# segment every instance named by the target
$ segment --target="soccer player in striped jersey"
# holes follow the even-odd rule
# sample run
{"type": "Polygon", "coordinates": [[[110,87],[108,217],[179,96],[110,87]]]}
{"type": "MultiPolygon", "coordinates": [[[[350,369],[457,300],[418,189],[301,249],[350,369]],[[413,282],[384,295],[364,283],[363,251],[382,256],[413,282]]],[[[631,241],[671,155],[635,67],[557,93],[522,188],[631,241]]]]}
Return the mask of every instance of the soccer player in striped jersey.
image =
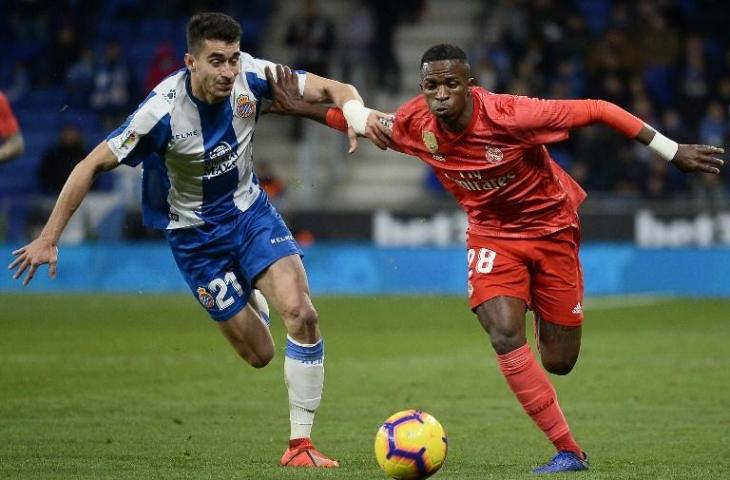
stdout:
{"type": "MultiPolygon", "coordinates": [[[[545,145],[565,140],[572,129],[600,122],[652,149],[683,172],[719,173],[723,161],[718,157],[725,150],[709,145],[678,145],[621,108],[609,102],[593,100],[544,100],[489,92],[475,85],[464,51],[452,45],[436,45],[424,53],[421,63],[421,94],[401,106],[392,118],[391,149],[415,156],[430,166],[468,215],[467,262],[468,295],[471,307],[489,336],[502,374],[522,407],[558,451],[550,461],[534,470],[535,474],[588,470],[587,458],[572,434],[558,402],[556,391],[526,342],[525,315],[528,308],[534,311],[538,348],[543,367],[552,374],[565,375],[573,369],[579,355],[583,318],[583,280],[578,253],[580,234],[577,210],[586,195],[579,185],[553,161],[545,145]]],[[[293,93],[285,71],[274,84],[277,112],[306,116],[345,131],[349,124],[337,109],[304,104],[293,93]]]]}
{"type": "MultiPolygon", "coordinates": [[[[290,406],[290,443],[279,463],[286,466],[337,467],[338,463],[316,450],[309,437],[322,394],[324,373],[324,348],[316,312],[310,299],[306,275],[300,257],[302,253],[285,224],[260,187],[252,166],[253,136],[264,100],[272,98],[264,70],[274,65],[240,51],[241,26],[232,18],[220,13],[195,14],[188,23],[185,68],[167,77],[153,90],[134,113],[91,152],[71,173],[45,226],[38,238],[16,252],[11,266],[17,279],[27,271],[23,284],[30,282],[39,266],[48,263],[50,277],[55,277],[58,259],[57,244],[62,231],[88,191],[96,175],[121,165],[143,166],[143,216],[145,224],[164,231],[179,269],[191,290],[241,357],[256,369],[268,365],[274,354],[274,344],[268,326],[268,300],[281,315],[287,331],[284,368],[290,406]]],[[[387,138],[376,114],[364,108],[357,90],[352,86],[304,72],[296,72],[298,91],[306,101],[332,103],[342,108],[359,132],[384,148],[387,138]]]]}

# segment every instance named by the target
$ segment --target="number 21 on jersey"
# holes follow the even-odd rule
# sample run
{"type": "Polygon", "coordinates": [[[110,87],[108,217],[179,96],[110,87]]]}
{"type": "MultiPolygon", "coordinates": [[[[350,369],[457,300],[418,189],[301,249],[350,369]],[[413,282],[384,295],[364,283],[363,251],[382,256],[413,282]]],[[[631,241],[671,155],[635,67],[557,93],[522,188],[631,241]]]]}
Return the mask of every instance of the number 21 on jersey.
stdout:
{"type": "Polygon", "coordinates": [[[496,257],[496,252],[486,248],[480,248],[477,253],[477,249],[469,249],[467,253],[468,269],[468,278],[472,277],[474,270],[480,274],[487,274],[491,272],[494,266],[494,262],[496,257]]]}

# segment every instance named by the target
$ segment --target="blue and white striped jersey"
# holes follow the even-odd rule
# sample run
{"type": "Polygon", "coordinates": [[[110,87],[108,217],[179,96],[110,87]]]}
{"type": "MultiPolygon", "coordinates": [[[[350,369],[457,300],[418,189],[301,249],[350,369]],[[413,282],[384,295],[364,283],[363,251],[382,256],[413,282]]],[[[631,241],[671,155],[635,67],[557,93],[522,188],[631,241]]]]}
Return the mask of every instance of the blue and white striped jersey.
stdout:
{"type": "MultiPolygon", "coordinates": [[[[143,218],[146,226],[163,229],[175,229],[210,223],[220,223],[230,216],[248,209],[261,192],[252,168],[252,148],[255,127],[263,99],[271,99],[270,89],[263,70],[268,65],[275,74],[275,64],[241,52],[241,73],[237,77],[229,100],[213,105],[204,103],[192,96],[188,70],[183,69],[166,78],[149,95],[125,123],[108,136],[107,143],[120,162],[132,166],[143,163],[143,218]]],[[[298,71],[300,92],[303,92],[306,74],[298,71]]]]}

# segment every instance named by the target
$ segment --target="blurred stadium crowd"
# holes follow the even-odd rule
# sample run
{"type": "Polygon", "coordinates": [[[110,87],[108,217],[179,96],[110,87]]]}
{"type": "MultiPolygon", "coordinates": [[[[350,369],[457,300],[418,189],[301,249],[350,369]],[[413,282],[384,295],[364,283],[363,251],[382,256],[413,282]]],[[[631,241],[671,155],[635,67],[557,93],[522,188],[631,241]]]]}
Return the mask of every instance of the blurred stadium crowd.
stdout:
{"type": "MultiPolygon", "coordinates": [[[[727,109],[730,104],[730,32],[727,28],[727,5],[723,2],[688,0],[651,0],[629,1],[593,0],[505,0],[485,5],[480,31],[484,32],[475,48],[473,65],[483,86],[490,90],[551,98],[597,98],[611,101],[630,111],[680,143],[705,143],[721,146],[728,144],[727,109]]],[[[572,140],[551,149],[555,156],[587,190],[662,198],[666,196],[688,194],[723,198],[727,195],[728,177],[704,176],[688,177],[671,168],[640,146],[598,129],[588,129],[574,133],[572,140]]]]}
{"type": "MultiPolygon", "coordinates": [[[[197,10],[220,10],[233,14],[243,25],[242,49],[259,55],[263,42],[277,42],[292,52],[294,66],[322,74],[338,74],[357,85],[365,95],[376,89],[402,99],[399,62],[394,47],[398,27],[406,22],[417,25],[420,12],[433,7],[435,2],[412,0],[402,2],[350,0],[349,18],[332,18],[314,2],[307,2],[299,17],[281,19],[277,15],[282,3],[271,0],[228,1],[174,0],[164,2],[71,0],[61,1],[6,0],[0,3],[0,40],[5,47],[0,60],[0,88],[10,100],[25,136],[26,150],[22,157],[0,167],[0,214],[4,219],[4,239],[13,240],[26,236],[26,222],[36,214],[23,199],[30,195],[55,197],[74,163],[121,121],[160,79],[182,66],[187,18],[197,10]],[[271,23],[284,21],[288,26],[283,38],[270,38],[271,23]]],[[[598,98],[613,101],[680,142],[728,145],[728,106],[730,102],[730,39],[725,2],[692,0],[497,0],[484,3],[476,25],[458,26],[478,32],[467,47],[477,82],[489,90],[550,98],[598,98]]],[[[616,198],[667,198],[725,202],[730,192],[728,169],[720,176],[685,177],[644,148],[600,127],[576,131],[569,141],[551,148],[554,157],[589,191],[616,198]]],[[[130,192],[130,180],[118,177],[103,178],[97,187],[102,191],[130,192]]],[[[118,224],[128,208],[138,208],[137,198],[130,198],[112,220],[118,224]]],[[[271,173],[271,182],[282,192],[281,182],[271,173]]],[[[41,220],[47,214],[47,205],[37,215],[41,220]]],[[[99,232],[119,230],[102,227],[99,232]]]]}

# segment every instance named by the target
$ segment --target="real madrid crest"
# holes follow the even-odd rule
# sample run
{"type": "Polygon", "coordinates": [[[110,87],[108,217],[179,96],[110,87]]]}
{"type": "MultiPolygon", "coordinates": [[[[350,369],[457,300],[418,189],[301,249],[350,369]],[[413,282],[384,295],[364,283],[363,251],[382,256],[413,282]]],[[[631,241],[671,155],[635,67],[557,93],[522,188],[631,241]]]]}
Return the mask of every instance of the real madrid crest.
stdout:
{"type": "Polygon", "coordinates": [[[433,154],[438,152],[438,146],[439,148],[438,142],[433,132],[429,131],[423,131],[422,136],[423,142],[426,147],[429,151],[429,152],[433,154]]]}
{"type": "Polygon", "coordinates": [[[256,104],[247,94],[241,94],[236,97],[235,106],[235,116],[242,118],[247,118],[254,114],[256,110],[256,104]]]}
{"type": "Polygon", "coordinates": [[[485,153],[487,161],[494,164],[499,163],[503,160],[503,152],[499,148],[489,145],[485,146],[485,153]]]}

